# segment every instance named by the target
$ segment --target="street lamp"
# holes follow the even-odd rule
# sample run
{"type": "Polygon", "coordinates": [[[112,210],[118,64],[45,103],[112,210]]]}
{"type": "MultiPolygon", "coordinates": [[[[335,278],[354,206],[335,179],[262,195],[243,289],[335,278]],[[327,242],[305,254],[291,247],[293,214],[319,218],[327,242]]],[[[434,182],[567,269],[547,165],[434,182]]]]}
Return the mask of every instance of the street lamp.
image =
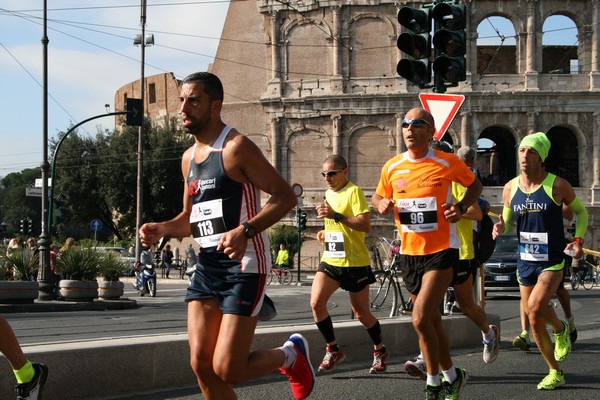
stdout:
{"type": "Polygon", "coordinates": [[[41,219],[41,231],[38,243],[38,247],[40,256],[39,300],[54,300],[53,285],[51,280],[50,261],[50,252],[51,238],[46,221],[46,217],[48,210],[48,175],[50,166],[48,160],[48,44],[49,40],[47,34],[47,0],[43,1],[43,35],[41,40],[43,47],[43,111],[42,134],[42,160],[41,164],[42,180],[41,219]]]}
{"type": "MultiPolygon", "coordinates": [[[[136,217],[136,233],[135,256],[137,261],[140,261],[141,247],[139,232],[142,223],[143,215],[143,149],[144,127],[143,123],[139,125],[138,138],[137,163],[137,188],[136,217]]],[[[140,90],[140,96],[142,107],[144,107],[145,93],[145,47],[154,44],[154,35],[145,35],[146,13],[146,0],[142,0],[140,21],[141,27],[141,34],[136,35],[134,39],[134,45],[139,45],[141,48],[141,67],[140,90]]]]}

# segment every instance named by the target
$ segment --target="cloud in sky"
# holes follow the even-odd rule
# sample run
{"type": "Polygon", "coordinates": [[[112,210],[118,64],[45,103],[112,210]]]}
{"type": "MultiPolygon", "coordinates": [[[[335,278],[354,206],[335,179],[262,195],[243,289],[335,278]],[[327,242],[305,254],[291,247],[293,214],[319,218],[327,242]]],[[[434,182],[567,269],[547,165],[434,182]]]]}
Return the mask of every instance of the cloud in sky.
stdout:
{"type": "MultiPolygon", "coordinates": [[[[124,84],[139,79],[141,72],[141,48],[133,45],[134,35],[141,33],[140,14],[140,0],[88,0],[84,2],[72,0],[54,0],[48,2],[47,20],[48,56],[48,138],[55,138],[58,131],[66,131],[71,125],[93,116],[106,113],[105,104],[113,106],[115,91],[124,84]]],[[[0,125],[0,176],[40,165],[42,157],[43,75],[43,4],[38,0],[4,0],[0,5],[0,106],[2,118],[0,125]]],[[[224,1],[147,0],[146,34],[154,34],[156,44],[145,48],[145,76],[171,71],[180,79],[192,72],[205,70],[214,58],[229,3],[224,1]]],[[[82,126],[78,132],[95,135],[98,126],[107,129],[114,129],[114,118],[108,117],[92,121],[82,126]]]]}

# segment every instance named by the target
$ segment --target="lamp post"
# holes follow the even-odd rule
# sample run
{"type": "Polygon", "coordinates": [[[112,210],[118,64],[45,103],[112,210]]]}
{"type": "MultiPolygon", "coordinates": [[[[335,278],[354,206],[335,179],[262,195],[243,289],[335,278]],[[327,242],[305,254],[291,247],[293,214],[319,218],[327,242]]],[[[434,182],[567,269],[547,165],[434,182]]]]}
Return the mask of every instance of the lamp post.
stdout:
{"type": "Polygon", "coordinates": [[[41,231],[38,243],[40,257],[39,300],[54,300],[53,286],[51,281],[50,260],[50,253],[51,237],[47,227],[46,218],[48,207],[48,174],[49,170],[48,153],[48,49],[47,22],[47,0],[43,1],[43,35],[41,40],[43,47],[43,111],[42,134],[42,160],[41,164],[42,180],[41,215],[41,231]]]}
{"type": "MultiPolygon", "coordinates": [[[[143,215],[143,153],[144,127],[143,123],[139,126],[138,137],[137,162],[137,190],[136,213],[136,233],[135,256],[137,261],[140,261],[141,247],[139,232],[142,223],[143,215]]],[[[141,0],[141,14],[140,18],[141,30],[141,34],[134,37],[134,45],[139,45],[141,48],[141,67],[140,90],[140,97],[142,105],[145,109],[145,47],[154,44],[154,39],[153,35],[145,36],[146,12],[146,0],[141,0]]]]}

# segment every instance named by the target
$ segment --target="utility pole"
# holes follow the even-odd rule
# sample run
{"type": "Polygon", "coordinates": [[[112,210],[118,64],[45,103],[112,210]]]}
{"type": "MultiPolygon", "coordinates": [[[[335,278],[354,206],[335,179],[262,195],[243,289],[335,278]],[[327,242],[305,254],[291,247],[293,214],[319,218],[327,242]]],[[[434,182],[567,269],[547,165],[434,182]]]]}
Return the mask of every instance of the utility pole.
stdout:
{"type": "MultiPolygon", "coordinates": [[[[139,126],[138,137],[137,164],[137,190],[136,213],[136,233],[135,256],[137,261],[140,261],[141,245],[139,233],[143,218],[143,153],[144,131],[144,125],[143,123],[139,126]]],[[[145,52],[146,42],[145,35],[146,13],[146,0],[141,0],[141,14],[140,18],[141,30],[141,67],[140,90],[140,98],[142,103],[142,107],[145,108],[145,52]]]]}

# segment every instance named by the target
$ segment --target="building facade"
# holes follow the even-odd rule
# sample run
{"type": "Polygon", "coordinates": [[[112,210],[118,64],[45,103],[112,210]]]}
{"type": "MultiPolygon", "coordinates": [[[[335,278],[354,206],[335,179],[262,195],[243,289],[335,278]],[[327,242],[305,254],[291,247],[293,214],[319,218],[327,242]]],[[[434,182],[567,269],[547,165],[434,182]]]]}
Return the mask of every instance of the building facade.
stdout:
{"type": "MultiPolygon", "coordinates": [[[[326,187],[319,172],[324,158],[335,153],[343,155],[350,163],[350,178],[370,196],[375,189],[383,162],[404,150],[400,124],[405,111],[420,104],[417,94],[423,90],[396,74],[396,66],[402,55],[395,44],[403,29],[397,21],[398,9],[404,6],[418,7],[434,1],[377,1],[259,0],[231,2],[212,70],[222,79],[226,93],[223,118],[253,139],[287,180],[304,186],[302,206],[309,216],[309,227],[318,230],[322,223],[315,218],[314,205],[321,201],[326,187]]],[[[447,94],[464,94],[465,100],[443,139],[457,148],[466,145],[476,147],[483,138],[494,144],[479,154],[478,169],[485,186],[483,194],[497,212],[501,209],[502,184],[518,173],[517,145],[524,136],[535,131],[546,131],[552,143],[547,168],[569,180],[591,213],[587,241],[594,250],[600,248],[600,236],[595,227],[600,217],[600,57],[600,0],[463,0],[467,13],[467,80],[448,90],[447,94]],[[556,14],[569,18],[577,30],[577,42],[572,46],[543,46],[544,22],[556,14]],[[514,29],[514,45],[478,45],[478,27],[490,17],[504,17],[514,29]]],[[[373,215],[374,235],[392,236],[393,220],[373,215]]]]}

